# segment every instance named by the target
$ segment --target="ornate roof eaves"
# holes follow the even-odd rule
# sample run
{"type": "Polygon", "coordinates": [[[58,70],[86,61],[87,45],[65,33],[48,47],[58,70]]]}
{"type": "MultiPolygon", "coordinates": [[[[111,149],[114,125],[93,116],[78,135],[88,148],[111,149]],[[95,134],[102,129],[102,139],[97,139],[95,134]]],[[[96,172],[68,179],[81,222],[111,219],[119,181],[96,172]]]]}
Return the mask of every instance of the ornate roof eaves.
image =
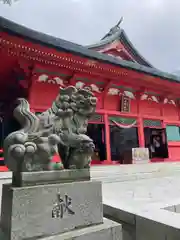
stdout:
{"type": "Polygon", "coordinates": [[[80,56],[94,60],[96,60],[107,64],[111,64],[116,66],[140,72],[151,75],[152,76],[159,77],[165,80],[167,80],[171,82],[175,82],[180,83],[180,77],[175,75],[160,71],[154,68],[147,67],[139,64],[128,61],[122,60],[105,54],[99,53],[95,51],[71,42],[42,33],[28,28],[20,25],[2,17],[0,17],[0,31],[9,33],[12,35],[22,37],[27,40],[32,41],[32,42],[41,44],[47,47],[56,49],[58,51],[69,52],[74,54],[80,56]]]}
{"type": "Polygon", "coordinates": [[[112,35],[107,37],[103,37],[100,41],[94,44],[90,45],[89,45],[84,46],[89,49],[95,49],[111,43],[118,39],[119,39],[119,38],[121,35],[122,29],[119,29],[119,31],[112,35]]]}
{"type": "Polygon", "coordinates": [[[130,41],[128,37],[123,29],[119,29],[117,32],[110,36],[105,37],[97,43],[95,44],[84,46],[87,47],[89,49],[96,50],[94,49],[102,48],[102,47],[112,43],[117,40],[121,41],[127,47],[129,51],[135,58],[135,59],[138,63],[148,67],[154,68],[139,52],[134,46],[131,41],[130,41]]]}

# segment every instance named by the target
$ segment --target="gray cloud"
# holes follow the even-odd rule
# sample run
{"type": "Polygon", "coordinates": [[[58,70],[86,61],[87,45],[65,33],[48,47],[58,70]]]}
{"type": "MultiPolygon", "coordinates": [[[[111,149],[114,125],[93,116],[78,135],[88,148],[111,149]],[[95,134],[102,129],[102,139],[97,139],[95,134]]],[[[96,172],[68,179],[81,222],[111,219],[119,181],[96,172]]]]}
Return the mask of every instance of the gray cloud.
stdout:
{"type": "Polygon", "coordinates": [[[172,72],[173,71],[180,68],[180,50],[179,46],[180,38],[180,0],[105,0],[19,0],[10,7],[0,3],[0,14],[5,17],[30,28],[74,42],[85,45],[97,42],[123,15],[124,19],[122,26],[126,32],[133,44],[146,59],[159,69],[172,72]]]}

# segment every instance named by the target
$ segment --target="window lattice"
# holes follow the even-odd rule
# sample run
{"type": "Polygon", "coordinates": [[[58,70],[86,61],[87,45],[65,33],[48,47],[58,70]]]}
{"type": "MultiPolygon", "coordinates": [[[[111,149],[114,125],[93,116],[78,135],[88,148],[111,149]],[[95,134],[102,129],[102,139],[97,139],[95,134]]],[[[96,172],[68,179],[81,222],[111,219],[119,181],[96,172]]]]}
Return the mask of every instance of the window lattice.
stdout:
{"type": "Polygon", "coordinates": [[[161,127],[161,121],[159,120],[155,120],[145,119],[144,122],[144,127],[161,127]]]}
{"type": "Polygon", "coordinates": [[[137,120],[134,118],[126,118],[114,116],[113,116],[109,117],[110,124],[111,123],[113,122],[111,121],[116,121],[117,123],[129,125],[135,123],[133,122],[137,120]]]}

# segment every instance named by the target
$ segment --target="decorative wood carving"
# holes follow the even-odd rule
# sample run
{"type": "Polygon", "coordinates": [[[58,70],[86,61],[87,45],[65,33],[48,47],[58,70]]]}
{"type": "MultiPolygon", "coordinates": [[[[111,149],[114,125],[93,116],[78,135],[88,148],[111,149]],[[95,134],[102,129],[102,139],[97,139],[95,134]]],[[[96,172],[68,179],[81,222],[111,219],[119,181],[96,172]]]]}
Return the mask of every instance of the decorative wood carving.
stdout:
{"type": "Polygon", "coordinates": [[[120,92],[119,89],[113,88],[109,88],[108,93],[108,95],[119,95],[120,92]]]}
{"type": "Polygon", "coordinates": [[[145,93],[141,95],[140,100],[144,101],[142,100],[152,101],[158,103],[159,103],[159,100],[157,96],[146,94],[148,93],[145,93]]]}
{"type": "Polygon", "coordinates": [[[124,94],[125,96],[130,98],[131,99],[135,99],[135,96],[133,92],[128,91],[124,91],[124,94]]]}
{"type": "Polygon", "coordinates": [[[164,98],[164,99],[163,103],[166,104],[170,104],[176,106],[176,101],[172,99],[164,98]]]}
{"type": "Polygon", "coordinates": [[[92,83],[90,84],[85,84],[84,82],[78,81],[75,85],[76,88],[78,89],[85,88],[83,87],[89,88],[89,90],[93,91],[91,92],[101,93],[102,91],[102,89],[98,86],[97,85],[92,83]]]}
{"type": "Polygon", "coordinates": [[[114,88],[109,88],[108,93],[108,95],[123,95],[129,97],[131,99],[135,99],[135,97],[134,93],[129,91],[125,90],[121,92],[120,89],[114,88]]]}
{"type": "Polygon", "coordinates": [[[55,76],[56,77],[50,77],[46,74],[43,74],[39,76],[37,80],[37,82],[42,82],[51,84],[55,84],[59,85],[63,87],[65,87],[64,80],[59,77],[55,76]]]}

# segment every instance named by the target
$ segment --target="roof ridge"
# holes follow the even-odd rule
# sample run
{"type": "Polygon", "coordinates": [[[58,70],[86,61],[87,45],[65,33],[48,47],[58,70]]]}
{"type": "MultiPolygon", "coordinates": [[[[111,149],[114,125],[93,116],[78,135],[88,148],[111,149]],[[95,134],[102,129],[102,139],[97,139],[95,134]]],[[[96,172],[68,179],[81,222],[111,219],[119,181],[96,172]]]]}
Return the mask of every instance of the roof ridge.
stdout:
{"type": "Polygon", "coordinates": [[[84,46],[87,47],[88,49],[93,48],[100,47],[100,46],[111,43],[115,40],[121,35],[122,29],[118,29],[120,30],[118,31],[112,35],[108,36],[107,35],[107,34],[98,42],[94,44],[84,46]]]}

